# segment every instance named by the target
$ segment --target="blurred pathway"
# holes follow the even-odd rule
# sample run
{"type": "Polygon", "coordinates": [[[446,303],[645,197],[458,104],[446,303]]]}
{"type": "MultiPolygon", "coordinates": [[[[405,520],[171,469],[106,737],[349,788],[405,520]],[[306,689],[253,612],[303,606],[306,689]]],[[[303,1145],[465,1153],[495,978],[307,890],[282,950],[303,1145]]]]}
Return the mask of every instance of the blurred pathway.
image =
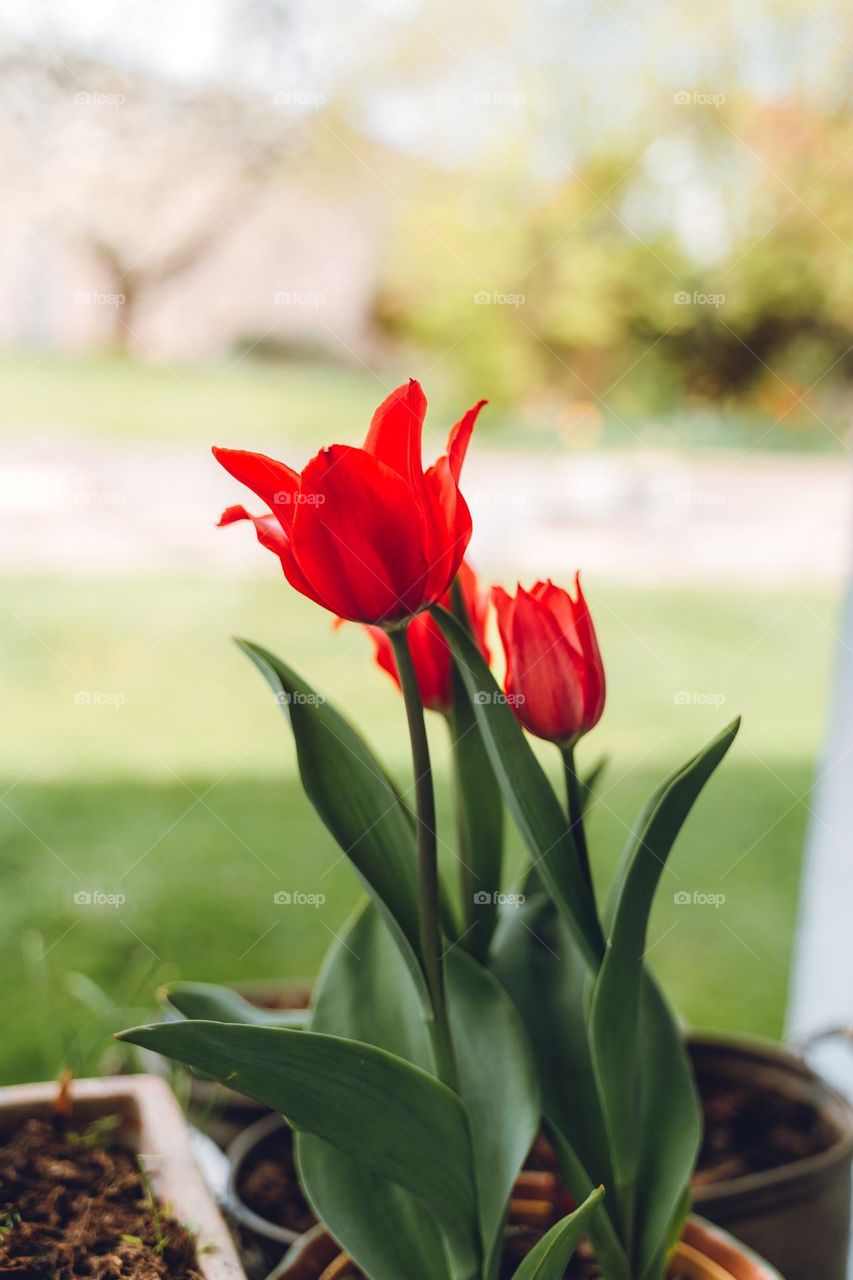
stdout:
{"type": "MultiPolygon", "coordinates": [[[[731,584],[839,581],[847,568],[851,519],[851,476],[844,458],[742,453],[685,457],[669,453],[515,454],[477,449],[470,456],[463,487],[476,518],[472,557],[483,573],[528,579],[541,573],[565,577],[580,564],[590,580],[633,582],[714,582],[731,584]]],[[[270,568],[248,528],[214,529],[221,508],[240,499],[239,488],[199,446],[39,440],[17,442],[6,452],[0,476],[0,573],[155,574],[163,570],[266,574],[270,568]]]]}

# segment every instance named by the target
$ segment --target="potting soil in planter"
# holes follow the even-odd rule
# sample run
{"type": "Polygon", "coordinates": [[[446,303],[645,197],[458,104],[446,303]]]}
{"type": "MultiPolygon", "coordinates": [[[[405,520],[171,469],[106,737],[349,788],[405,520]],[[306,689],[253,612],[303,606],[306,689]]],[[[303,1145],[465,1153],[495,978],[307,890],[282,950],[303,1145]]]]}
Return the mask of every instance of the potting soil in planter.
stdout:
{"type": "Polygon", "coordinates": [[[97,1122],[82,1134],[33,1118],[0,1147],[0,1276],[32,1280],[161,1280],[203,1280],[191,1231],[168,1215],[168,1210],[152,1201],[147,1181],[133,1153],[110,1141],[109,1125],[97,1122]]]}
{"type": "Polygon", "coordinates": [[[813,1106],[761,1085],[755,1086],[745,1083],[702,1081],[701,1089],[704,1118],[704,1138],[694,1181],[697,1187],[774,1169],[820,1153],[830,1147],[837,1139],[836,1131],[813,1106]]]}
{"type": "Polygon", "coordinates": [[[238,1191],[245,1205],[265,1220],[300,1234],[309,1230],[317,1221],[299,1186],[293,1152],[293,1133],[288,1127],[282,1126],[263,1139],[246,1159],[239,1176],[238,1191]]]}

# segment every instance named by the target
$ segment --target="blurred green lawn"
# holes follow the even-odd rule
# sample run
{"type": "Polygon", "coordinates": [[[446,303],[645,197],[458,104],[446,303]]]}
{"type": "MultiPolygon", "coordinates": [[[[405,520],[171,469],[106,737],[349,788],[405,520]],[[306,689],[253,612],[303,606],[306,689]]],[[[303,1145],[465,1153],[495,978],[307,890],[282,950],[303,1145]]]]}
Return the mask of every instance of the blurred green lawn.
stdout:
{"type": "MultiPolygon", "coordinates": [[[[35,430],[46,436],[204,441],[290,439],[316,448],[332,439],[358,443],[378,402],[413,371],[401,365],[378,375],[366,369],[330,363],[264,360],[242,353],[215,365],[151,364],[116,356],[3,351],[0,355],[0,437],[25,436],[35,430]]],[[[670,448],[693,450],[720,448],[838,452],[840,437],[825,429],[793,430],[784,424],[770,431],[766,417],[735,409],[727,412],[699,408],[629,420],[601,404],[601,434],[589,435],[591,419],[582,414],[574,426],[560,418],[562,397],[549,402],[532,405],[527,411],[511,412],[493,406],[478,427],[478,438],[492,447],[548,448],[558,441],[563,447],[670,448]]],[[[455,386],[439,366],[432,367],[426,380],[431,409],[427,431],[437,431],[435,442],[476,396],[455,386]]]]}
{"type": "MultiPolygon", "coordinates": [[[[2,1081],[51,1076],[64,1062],[79,1070],[102,1045],[109,1018],[93,1021],[67,992],[68,974],[81,970],[120,1003],[145,1004],[157,983],[176,976],[221,980],[313,973],[358,896],[354,877],[300,792],[291,740],[279,707],[228,636],[240,632],[277,650],[355,718],[405,786],[406,748],[399,698],[388,680],[370,664],[368,640],[353,626],[333,633],[326,615],[288,589],[272,570],[262,579],[41,579],[3,583],[2,669],[15,674],[5,691],[7,731],[0,740],[0,923],[0,961],[5,976],[0,1071],[2,1081]],[[275,906],[278,888],[327,895],[319,909],[275,906]],[[122,907],[76,905],[79,891],[126,894],[122,907]]],[[[777,1034],[781,1029],[808,793],[823,727],[837,603],[829,592],[593,589],[589,587],[610,678],[609,706],[601,726],[582,748],[586,765],[604,751],[612,758],[591,823],[601,879],[612,869],[632,817],[655,783],[738,711],[745,713],[744,731],[675,850],[651,926],[651,959],[686,1016],[700,1023],[777,1034]],[[726,895],[723,907],[676,905],[678,892],[726,895]]],[[[447,796],[443,725],[433,724],[441,797],[447,796]]],[[[520,867],[521,852],[514,836],[509,880],[520,867]]]]}

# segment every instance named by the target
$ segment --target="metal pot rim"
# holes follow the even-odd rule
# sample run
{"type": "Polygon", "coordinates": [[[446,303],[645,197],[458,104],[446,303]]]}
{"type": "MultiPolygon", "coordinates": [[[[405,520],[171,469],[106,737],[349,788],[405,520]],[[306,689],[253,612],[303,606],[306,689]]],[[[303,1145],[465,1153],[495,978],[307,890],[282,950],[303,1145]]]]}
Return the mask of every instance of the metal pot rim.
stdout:
{"type": "Polygon", "coordinates": [[[268,1239],[289,1246],[294,1244],[302,1234],[274,1223],[253,1211],[243,1200],[239,1191],[239,1177],[245,1162],[259,1144],[271,1134],[286,1126],[286,1122],[278,1113],[272,1112],[264,1115],[237,1134],[225,1151],[230,1164],[226,1194],[226,1202],[229,1213],[241,1225],[268,1239]]]}
{"type": "Polygon", "coordinates": [[[799,1055],[779,1044],[754,1036],[702,1031],[688,1034],[688,1047],[717,1052],[721,1059],[764,1064],[781,1072],[810,1092],[813,1102],[837,1131],[837,1139],[820,1152],[759,1173],[751,1173],[695,1189],[694,1199],[701,1213],[712,1213],[737,1197],[742,1205],[745,1198],[752,1201],[790,1199],[797,1197],[804,1182],[817,1184],[833,1176],[837,1169],[853,1160],[853,1105],[820,1075],[799,1055]]]}

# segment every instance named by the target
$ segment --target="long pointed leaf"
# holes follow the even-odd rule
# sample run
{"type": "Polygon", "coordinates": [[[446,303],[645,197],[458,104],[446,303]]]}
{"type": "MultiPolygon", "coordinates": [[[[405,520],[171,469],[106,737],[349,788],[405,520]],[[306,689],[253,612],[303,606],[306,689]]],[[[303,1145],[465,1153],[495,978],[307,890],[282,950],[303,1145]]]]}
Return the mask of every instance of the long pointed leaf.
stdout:
{"type": "Polygon", "coordinates": [[[303,1029],[308,1025],[310,1013],[306,1008],[279,1010],[265,1008],[252,1003],[231,988],[199,982],[177,982],[165,989],[165,995],[170,1005],[186,1019],[303,1029]]]}
{"type": "Polygon", "coordinates": [[[307,794],[317,812],[359,874],[367,890],[383,914],[414,977],[425,1008],[428,1003],[422,960],[417,909],[417,869],[415,839],[410,817],[381,765],[352,726],[301,677],[269,651],[246,641],[237,642],[267,680],[287,714],[295,738],[301,779],[307,794]]]}
{"type": "MultiPolygon", "coordinates": [[[[643,1071],[638,1055],[641,1048],[641,998],[646,980],[643,959],[648,922],[653,900],[667,858],[687,816],[706,782],[731,746],[740,724],[736,721],[659,788],[644,811],[627,847],[617,882],[606,956],[596,981],[589,1018],[592,1057],[610,1142],[615,1180],[613,1190],[624,1210],[632,1202],[641,1153],[643,1117],[640,1087],[643,1071]]],[[[632,1234],[629,1212],[629,1239],[632,1234]]]]}
{"type": "Polygon", "coordinates": [[[453,709],[449,722],[452,744],[460,838],[458,856],[464,864],[462,913],[463,925],[463,946],[478,959],[485,964],[497,919],[497,897],[501,887],[504,833],[504,820],[502,795],[465,687],[458,674],[454,672],[453,709]]]}
{"type": "MultiPolygon", "coordinates": [[[[297,1136],[297,1158],[306,1195],[322,1221],[365,1273],[379,1280],[397,1280],[402,1274],[414,1280],[452,1280],[441,1229],[420,1199],[379,1175],[361,1159],[346,1154],[315,1135],[303,1132],[297,1136]],[[393,1230],[376,1230],[379,1217],[393,1224],[393,1230]]],[[[412,978],[375,906],[367,901],[330,951],[317,985],[312,1016],[312,1030],[366,1042],[388,1050],[427,1070],[431,1068],[431,1050],[412,978]]]]}
{"type": "Polygon", "coordinates": [[[187,1021],[136,1028],[123,1032],[120,1038],[170,1056],[229,1085],[286,1116],[294,1128],[311,1132],[370,1166],[379,1175],[405,1188],[427,1205],[453,1240],[456,1251],[477,1254],[476,1209],[470,1142],[464,1110],[459,1098],[433,1076],[374,1046],[308,1031],[187,1021]]]}
{"type": "Polygon", "coordinates": [[[507,804],[528,847],[530,855],[550,893],[576,937],[586,962],[596,970],[605,947],[593,897],[583,874],[562,807],[510,707],[478,649],[458,620],[445,610],[435,606],[432,612],[450,647],[473,708],[507,804]]]}
{"type": "Polygon", "coordinates": [[[604,1187],[596,1189],[579,1208],[552,1227],[527,1256],[515,1273],[514,1280],[562,1280],[569,1262],[586,1230],[590,1216],[604,1196],[604,1187]]]}
{"type": "Polygon", "coordinates": [[[448,1003],[459,1075],[459,1092],[464,1104],[472,1141],[480,1230],[484,1255],[483,1280],[492,1280],[498,1273],[508,1206],[513,1187],[540,1126],[541,1106],[535,1067],[522,1021],[506,991],[479,963],[458,948],[446,956],[448,1003]]]}

